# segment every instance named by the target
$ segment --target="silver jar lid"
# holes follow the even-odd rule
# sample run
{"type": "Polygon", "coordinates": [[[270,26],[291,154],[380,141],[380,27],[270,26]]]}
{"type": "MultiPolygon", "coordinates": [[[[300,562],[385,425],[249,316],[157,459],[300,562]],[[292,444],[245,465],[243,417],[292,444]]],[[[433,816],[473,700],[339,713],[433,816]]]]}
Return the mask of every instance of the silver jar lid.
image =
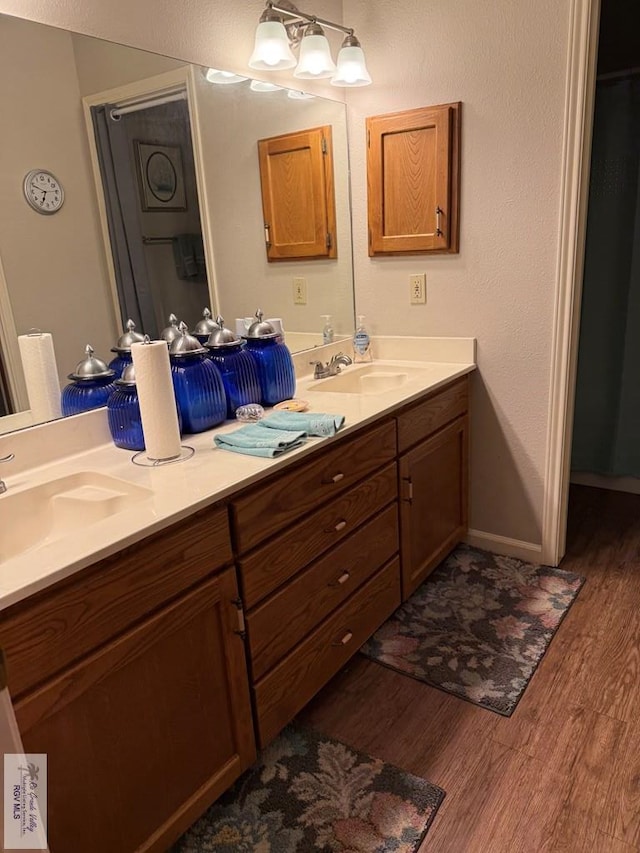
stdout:
{"type": "Polygon", "coordinates": [[[75,381],[86,381],[115,376],[115,371],[109,368],[105,362],[93,355],[94,351],[90,344],[87,344],[85,348],[86,357],[77,364],[75,372],[68,375],[69,379],[75,381]]]}
{"type": "Polygon", "coordinates": [[[208,336],[220,328],[218,324],[213,320],[209,308],[204,308],[202,318],[196,325],[193,332],[195,336],[208,336]]]}
{"type": "Polygon", "coordinates": [[[117,353],[130,353],[132,343],[139,343],[143,341],[144,337],[143,335],[135,331],[135,324],[130,318],[126,324],[126,330],[118,340],[115,346],[111,348],[111,351],[117,353]]]}
{"type": "Polygon", "coordinates": [[[170,355],[178,358],[183,357],[201,354],[206,354],[207,350],[198,339],[189,333],[188,328],[184,322],[180,322],[178,327],[180,335],[172,341],[169,347],[169,351],[170,355]]]}
{"type": "Polygon", "coordinates": [[[170,344],[181,335],[178,325],[178,320],[175,314],[170,314],[168,319],[169,325],[162,330],[159,337],[164,340],[169,344],[170,344]]]}
{"type": "Polygon", "coordinates": [[[207,348],[213,348],[235,346],[241,343],[240,339],[229,329],[224,326],[224,320],[221,316],[217,316],[216,321],[219,328],[211,333],[206,344],[207,348]]]}
{"type": "Polygon", "coordinates": [[[258,308],[255,315],[256,319],[251,325],[247,331],[242,337],[246,339],[268,339],[277,337],[277,333],[273,326],[267,321],[263,321],[263,312],[258,308]]]}
{"type": "Polygon", "coordinates": [[[133,363],[128,363],[125,367],[120,377],[114,381],[117,386],[124,386],[131,387],[136,385],[135,368],[133,363]]]}

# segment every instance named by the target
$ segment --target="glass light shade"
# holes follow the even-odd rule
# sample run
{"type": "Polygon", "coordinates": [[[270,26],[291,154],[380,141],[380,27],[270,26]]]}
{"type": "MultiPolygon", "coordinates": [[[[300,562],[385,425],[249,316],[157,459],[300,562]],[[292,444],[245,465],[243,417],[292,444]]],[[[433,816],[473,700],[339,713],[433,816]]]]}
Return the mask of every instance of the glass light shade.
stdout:
{"type": "Polygon", "coordinates": [[[294,77],[301,79],[318,79],[332,76],[336,68],[330,53],[328,41],[324,35],[305,35],[302,39],[300,45],[300,51],[298,64],[294,72],[294,77]]]}
{"type": "Polygon", "coordinates": [[[255,92],[271,92],[278,91],[284,88],[275,84],[257,80],[252,80],[250,85],[250,89],[255,92]]]}
{"type": "Polygon", "coordinates": [[[350,87],[365,86],[371,84],[371,78],[366,67],[365,58],[362,48],[358,46],[343,46],[338,55],[337,70],[331,81],[333,86],[350,87]]]}
{"type": "Polygon", "coordinates": [[[206,80],[212,83],[223,85],[234,84],[244,82],[247,78],[233,73],[212,68],[209,68],[205,75],[206,80]]]}
{"type": "Polygon", "coordinates": [[[295,57],[290,49],[289,40],[284,25],[279,21],[262,21],[256,29],[254,50],[248,62],[249,67],[260,70],[280,70],[292,68],[296,63],[295,57]]]}

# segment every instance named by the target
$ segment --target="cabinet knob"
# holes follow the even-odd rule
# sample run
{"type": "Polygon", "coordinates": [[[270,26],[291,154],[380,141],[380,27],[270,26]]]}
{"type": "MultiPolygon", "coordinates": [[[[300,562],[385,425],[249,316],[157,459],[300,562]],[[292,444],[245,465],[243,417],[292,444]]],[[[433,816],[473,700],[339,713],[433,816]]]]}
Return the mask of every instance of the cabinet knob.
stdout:
{"type": "Polygon", "coordinates": [[[338,522],[335,525],[333,529],[337,532],[338,532],[344,529],[347,525],[347,521],[343,519],[338,522]]]}
{"type": "Polygon", "coordinates": [[[353,632],[347,630],[343,637],[339,641],[332,643],[333,646],[338,647],[347,645],[353,637],[353,632]]]}
{"type": "Polygon", "coordinates": [[[335,588],[342,585],[348,581],[350,577],[349,571],[344,571],[337,579],[337,580],[330,583],[329,586],[335,588]]]}
{"type": "Polygon", "coordinates": [[[345,474],[342,472],[337,472],[335,475],[329,476],[322,481],[325,484],[335,484],[339,482],[344,478],[345,474]]]}

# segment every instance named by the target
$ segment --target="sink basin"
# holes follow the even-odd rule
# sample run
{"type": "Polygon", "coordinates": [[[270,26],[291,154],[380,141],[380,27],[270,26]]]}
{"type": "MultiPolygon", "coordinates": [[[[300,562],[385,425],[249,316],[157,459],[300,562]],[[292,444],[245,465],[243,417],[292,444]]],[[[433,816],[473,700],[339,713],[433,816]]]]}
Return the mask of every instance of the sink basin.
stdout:
{"type": "Polygon", "coordinates": [[[348,367],[338,375],[319,380],[309,385],[308,389],[317,392],[322,392],[360,394],[377,394],[393,390],[405,384],[411,379],[426,375],[427,367],[399,366],[393,366],[373,363],[367,365],[348,367]]]}
{"type": "Polygon", "coordinates": [[[0,561],[5,560],[81,529],[110,516],[127,509],[133,504],[145,499],[152,494],[150,490],[112,476],[88,471],[63,477],[14,493],[9,491],[0,497],[0,561]]]}

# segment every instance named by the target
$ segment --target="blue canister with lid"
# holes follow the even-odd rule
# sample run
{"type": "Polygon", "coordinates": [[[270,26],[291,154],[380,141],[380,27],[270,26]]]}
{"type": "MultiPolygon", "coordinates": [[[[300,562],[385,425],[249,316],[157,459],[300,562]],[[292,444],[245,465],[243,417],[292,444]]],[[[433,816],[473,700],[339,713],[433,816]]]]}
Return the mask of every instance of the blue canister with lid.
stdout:
{"type": "Polygon", "coordinates": [[[64,416],[74,415],[106,405],[109,397],[115,389],[114,381],[115,373],[104,361],[94,356],[94,349],[88,344],[85,348],[86,357],[76,367],[75,372],[67,375],[71,381],[61,392],[61,408],[64,416]]]}
{"type": "Polygon", "coordinates": [[[240,339],[230,330],[224,326],[224,319],[219,316],[215,319],[218,326],[217,331],[212,332],[206,344],[211,360],[216,366],[220,372],[227,397],[227,418],[233,418],[237,409],[241,406],[253,403],[260,403],[262,393],[255,361],[249,353],[244,349],[244,342],[240,339]]]}
{"type": "Polygon", "coordinates": [[[124,449],[135,451],[144,450],[145,446],[135,375],[134,366],[132,362],[125,367],[120,378],[115,381],[115,389],[108,399],[107,406],[108,424],[112,439],[115,445],[124,449]]]}
{"type": "Polygon", "coordinates": [[[132,363],[131,350],[131,344],[144,341],[144,336],[135,331],[135,324],[130,318],[126,324],[125,332],[120,337],[116,345],[110,351],[116,353],[116,357],[107,365],[115,372],[117,379],[121,376],[123,371],[127,365],[132,363]]]}
{"type": "Polygon", "coordinates": [[[263,313],[259,308],[255,314],[256,320],[251,325],[243,337],[246,341],[246,350],[254,360],[257,368],[261,391],[261,404],[268,406],[272,406],[279,402],[294,397],[295,393],[295,375],[293,363],[289,349],[286,345],[278,340],[278,333],[271,324],[263,320],[263,313]]]}
{"type": "Polygon", "coordinates": [[[209,308],[205,307],[203,311],[203,315],[194,328],[193,335],[202,345],[206,345],[210,335],[219,329],[218,323],[212,319],[212,316],[209,308]]]}
{"type": "Polygon", "coordinates": [[[215,365],[208,357],[207,349],[193,336],[189,334],[186,324],[182,322],[179,326],[180,334],[170,345],[169,352],[174,391],[182,422],[182,430],[187,433],[197,433],[210,429],[226,419],[227,403],[224,387],[220,373],[215,365]]]}

